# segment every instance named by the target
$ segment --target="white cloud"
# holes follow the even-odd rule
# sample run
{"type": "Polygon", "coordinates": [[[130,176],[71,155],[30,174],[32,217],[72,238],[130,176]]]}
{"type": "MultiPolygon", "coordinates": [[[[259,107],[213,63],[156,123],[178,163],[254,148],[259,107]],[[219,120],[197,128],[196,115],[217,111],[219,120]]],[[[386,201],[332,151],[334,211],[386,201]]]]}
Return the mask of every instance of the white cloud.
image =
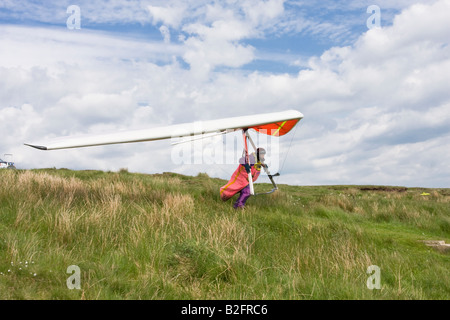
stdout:
{"type": "MultiPolygon", "coordinates": [[[[450,98],[445,85],[450,82],[450,50],[448,46],[450,22],[442,12],[449,12],[450,4],[444,0],[430,5],[414,5],[395,18],[392,27],[371,30],[361,36],[354,46],[327,50],[321,57],[310,60],[310,69],[301,71],[296,81],[303,84],[298,95],[300,101],[305,101],[309,104],[301,109],[305,115],[302,131],[305,141],[298,140],[294,158],[300,159],[299,170],[304,170],[303,175],[293,175],[289,178],[299,183],[312,184],[318,179],[323,183],[341,184],[358,183],[401,184],[411,186],[448,186],[449,169],[447,165],[448,157],[446,151],[450,146],[450,98]]],[[[294,171],[295,166],[291,163],[290,171],[294,171]]]]}
{"type": "Polygon", "coordinates": [[[152,24],[162,24],[170,27],[182,33],[179,38],[184,44],[187,50],[183,57],[184,61],[189,64],[196,77],[204,80],[212,70],[222,66],[236,68],[240,67],[254,60],[254,47],[243,43],[243,40],[262,36],[264,30],[273,27],[274,23],[284,12],[283,0],[269,0],[264,1],[220,2],[205,2],[204,6],[192,5],[188,7],[177,2],[172,2],[164,6],[148,6],[152,19],[152,24]]]}
{"type": "Polygon", "coordinates": [[[249,8],[250,2],[244,2],[243,6],[245,14],[243,15],[238,13],[238,8],[223,7],[217,3],[213,5],[207,5],[204,21],[187,24],[181,28],[188,36],[184,41],[187,51],[182,57],[190,66],[198,78],[204,78],[218,66],[238,68],[250,62],[254,59],[254,47],[242,43],[241,40],[247,39],[258,34],[258,29],[263,22],[278,15],[282,12],[282,2],[276,1],[280,5],[274,6],[271,0],[262,4],[261,9],[252,11],[249,8]],[[268,15],[265,9],[275,7],[278,9],[268,15]]]}
{"type": "Polygon", "coordinates": [[[172,56],[182,54],[183,50],[179,45],[169,45],[155,41],[129,39],[104,32],[97,32],[83,29],[75,31],[71,31],[65,28],[26,27],[7,25],[0,25],[1,30],[0,39],[2,46],[1,56],[2,58],[1,65],[11,67],[11,66],[30,68],[34,66],[50,66],[54,69],[61,63],[68,65],[74,64],[85,67],[92,67],[100,61],[114,63],[124,59],[138,61],[147,60],[155,63],[166,62],[171,62],[172,56]],[[15,48],[9,51],[5,48],[15,48]]]}
{"type": "Polygon", "coordinates": [[[160,6],[154,6],[150,5],[147,7],[151,17],[152,24],[154,25],[160,23],[167,26],[174,28],[178,28],[185,15],[186,7],[182,3],[181,5],[164,7],[160,6]]]}
{"type": "Polygon", "coordinates": [[[92,1],[81,0],[77,1],[72,1],[48,0],[44,2],[20,0],[14,1],[2,1],[0,4],[0,9],[7,9],[4,11],[0,11],[0,18],[4,17],[7,21],[11,19],[17,19],[21,21],[34,21],[48,23],[55,25],[65,26],[67,18],[71,15],[65,10],[71,5],[76,5],[80,7],[81,11],[81,28],[86,25],[112,23],[115,24],[136,23],[145,24],[149,23],[150,19],[149,13],[147,8],[148,2],[139,0],[92,1]]]}

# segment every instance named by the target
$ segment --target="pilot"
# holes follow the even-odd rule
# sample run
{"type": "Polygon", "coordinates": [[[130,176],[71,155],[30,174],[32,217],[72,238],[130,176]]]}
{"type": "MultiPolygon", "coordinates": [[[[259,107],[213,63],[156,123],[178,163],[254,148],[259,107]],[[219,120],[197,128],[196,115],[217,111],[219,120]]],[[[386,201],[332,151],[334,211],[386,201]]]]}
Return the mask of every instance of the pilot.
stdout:
{"type": "Polygon", "coordinates": [[[227,184],[220,188],[220,196],[223,201],[226,201],[239,192],[239,196],[233,206],[235,209],[244,208],[247,201],[251,194],[250,191],[250,187],[248,179],[248,175],[251,171],[253,183],[255,182],[259,177],[262,166],[266,166],[264,162],[265,160],[266,150],[263,148],[257,148],[256,155],[255,153],[249,154],[249,163],[247,163],[245,157],[242,157],[239,161],[239,165],[231,177],[227,184]]]}

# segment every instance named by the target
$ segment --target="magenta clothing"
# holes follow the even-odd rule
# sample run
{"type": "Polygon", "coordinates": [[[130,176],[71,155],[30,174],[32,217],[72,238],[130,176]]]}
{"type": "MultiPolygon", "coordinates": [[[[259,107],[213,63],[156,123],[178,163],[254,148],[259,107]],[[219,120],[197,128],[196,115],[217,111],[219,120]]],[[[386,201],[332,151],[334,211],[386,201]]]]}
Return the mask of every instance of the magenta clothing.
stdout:
{"type": "MultiPolygon", "coordinates": [[[[245,168],[245,159],[241,158],[239,162],[240,163],[238,167],[233,174],[228,183],[220,188],[220,196],[223,201],[226,201],[235,195],[235,194],[240,193],[239,197],[234,205],[235,208],[240,207],[244,207],[247,200],[250,196],[250,188],[248,180],[248,175],[245,168]]],[[[251,154],[249,157],[253,181],[256,181],[259,176],[260,172],[260,166],[255,166],[255,155],[251,154]]]]}
{"type": "Polygon", "coordinates": [[[247,200],[250,196],[250,186],[248,185],[240,191],[240,194],[238,198],[233,207],[236,208],[242,208],[244,207],[247,200]]]}

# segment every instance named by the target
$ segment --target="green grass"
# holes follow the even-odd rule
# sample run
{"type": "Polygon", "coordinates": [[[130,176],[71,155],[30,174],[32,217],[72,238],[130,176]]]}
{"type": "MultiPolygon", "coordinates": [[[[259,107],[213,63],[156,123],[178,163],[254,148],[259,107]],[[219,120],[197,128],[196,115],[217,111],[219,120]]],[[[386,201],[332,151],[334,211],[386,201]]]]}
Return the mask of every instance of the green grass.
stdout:
{"type": "MultiPolygon", "coordinates": [[[[44,169],[40,170],[2,170],[0,174],[0,299],[441,299],[450,300],[450,254],[425,246],[422,240],[443,240],[450,243],[450,189],[432,189],[361,186],[326,186],[306,187],[282,185],[273,195],[251,197],[245,210],[233,210],[231,201],[221,202],[218,190],[226,181],[209,177],[205,174],[192,177],[168,173],[152,175],[130,173],[126,170],[111,172],[44,169]],[[366,269],[372,265],[380,266],[381,289],[368,290],[366,269]],[[81,271],[81,289],[69,290],[65,281],[71,274],[66,272],[70,265],[77,265],[81,271]],[[420,196],[425,190],[430,196],[420,196]]],[[[256,184],[257,190],[270,189],[270,185],[256,184]]]]}

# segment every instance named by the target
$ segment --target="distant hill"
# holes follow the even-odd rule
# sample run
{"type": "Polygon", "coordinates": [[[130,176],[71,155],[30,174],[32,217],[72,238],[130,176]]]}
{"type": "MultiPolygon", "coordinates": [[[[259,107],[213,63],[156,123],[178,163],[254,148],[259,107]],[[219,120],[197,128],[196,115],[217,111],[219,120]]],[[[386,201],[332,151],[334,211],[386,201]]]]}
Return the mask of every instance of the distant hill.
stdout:
{"type": "MultiPolygon", "coordinates": [[[[125,169],[115,172],[44,169],[40,170],[1,170],[0,176],[0,299],[238,299],[283,299],[450,299],[449,252],[426,244],[428,240],[450,242],[450,189],[429,189],[382,186],[279,186],[279,191],[269,195],[250,197],[244,210],[233,210],[233,199],[223,203],[219,197],[219,189],[226,181],[201,174],[195,177],[169,173],[149,175],[129,172],[125,169]],[[68,289],[77,285],[80,289],[68,289]]],[[[256,191],[271,190],[269,184],[256,184],[256,191]]]]}

